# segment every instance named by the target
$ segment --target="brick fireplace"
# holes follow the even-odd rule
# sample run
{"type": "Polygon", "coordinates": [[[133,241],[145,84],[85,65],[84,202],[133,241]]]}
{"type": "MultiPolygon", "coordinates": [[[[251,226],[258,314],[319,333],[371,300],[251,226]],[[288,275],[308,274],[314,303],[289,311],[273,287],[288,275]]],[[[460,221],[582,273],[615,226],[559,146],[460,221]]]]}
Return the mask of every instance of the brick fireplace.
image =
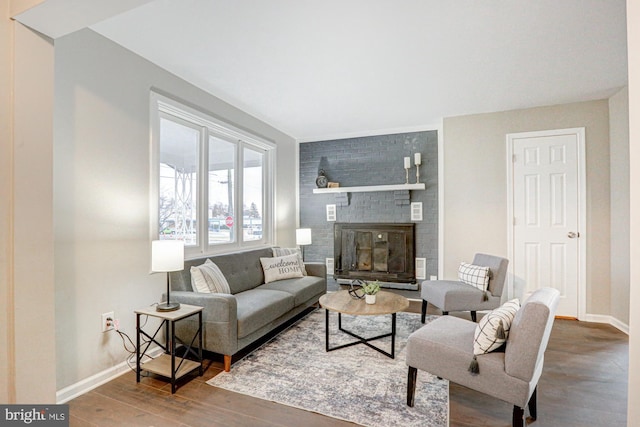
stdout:
{"type": "MultiPolygon", "coordinates": [[[[299,151],[300,227],[312,229],[312,244],[305,247],[305,260],[333,264],[328,273],[333,274],[336,263],[334,227],[335,223],[350,224],[370,223],[387,224],[413,224],[413,259],[408,262],[415,264],[415,258],[422,258],[426,261],[423,271],[427,278],[438,273],[438,137],[435,130],[301,143],[299,151]],[[341,187],[399,184],[405,183],[405,171],[403,167],[403,157],[412,156],[416,153],[421,153],[420,182],[425,184],[426,190],[359,192],[351,192],[331,194],[313,194],[319,169],[323,169],[331,182],[339,182],[341,187]],[[410,202],[422,202],[423,218],[420,222],[411,219],[410,202]],[[330,204],[335,207],[334,220],[330,220],[326,210],[330,204]]],[[[416,182],[415,165],[410,172],[410,183],[416,182]]],[[[403,278],[404,282],[395,281],[404,285],[413,285],[410,279],[403,278]]]]}
{"type": "Polygon", "coordinates": [[[415,270],[414,223],[397,224],[393,223],[335,223],[334,228],[334,278],[350,281],[354,279],[373,280],[396,283],[416,283],[415,270]]]}

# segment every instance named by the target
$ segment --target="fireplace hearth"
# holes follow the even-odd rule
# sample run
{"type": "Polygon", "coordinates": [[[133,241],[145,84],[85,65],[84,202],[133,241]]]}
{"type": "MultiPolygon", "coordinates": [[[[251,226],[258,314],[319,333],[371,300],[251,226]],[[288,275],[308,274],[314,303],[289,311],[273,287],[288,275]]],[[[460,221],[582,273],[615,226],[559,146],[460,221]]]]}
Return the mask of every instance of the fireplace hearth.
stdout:
{"type": "Polygon", "coordinates": [[[417,289],[415,271],[414,223],[335,223],[334,228],[334,278],[340,283],[349,283],[353,280],[378,280],[388,287],[417,289]]]}

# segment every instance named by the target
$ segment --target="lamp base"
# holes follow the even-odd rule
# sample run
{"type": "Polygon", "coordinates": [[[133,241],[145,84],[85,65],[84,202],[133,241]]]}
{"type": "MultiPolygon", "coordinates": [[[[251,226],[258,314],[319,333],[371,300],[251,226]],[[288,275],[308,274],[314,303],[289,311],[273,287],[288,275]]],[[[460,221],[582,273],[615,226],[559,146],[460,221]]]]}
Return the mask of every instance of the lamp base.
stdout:
{"type": "Polygon", "coordinates": [[[162,312],[166,312],[178,310],[180,308],[180,304],[178,303],[161,303],[156,307],[156,311],[162,312]]]}

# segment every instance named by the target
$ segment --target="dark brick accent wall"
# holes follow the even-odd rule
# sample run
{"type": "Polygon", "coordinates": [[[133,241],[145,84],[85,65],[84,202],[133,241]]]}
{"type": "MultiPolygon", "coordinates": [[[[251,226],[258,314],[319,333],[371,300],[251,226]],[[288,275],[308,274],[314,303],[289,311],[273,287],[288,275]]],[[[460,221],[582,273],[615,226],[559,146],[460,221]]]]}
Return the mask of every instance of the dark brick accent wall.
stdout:
{"type": "Polygon", "coordinates": [[[305,260],[323,262],[328,258],[333,258],[333,222],[326,221],[326,204],[336,204],[337,222],[379,222],[402,223],[411,222],[410,202],[423,202],[423,220],[416,222],[416,258],[426,258],[427,276],[437,275],[438,260],[438,148],[436,131],[417,132],[304,143],[300,143],[300,226],[312,229],[312,244],[304,248],[305,260]],[[325,194],[312,194],[319,169],[324,169],[330,182],[339,182],[341,187],[399,184],[405,183],[404,157],[411,157],[412,168],[409,174],[409,183],[416,183],[416,170],[413,157],[416,152],[421,152],[420,181],[426,184],[426,190],[325,194]]]}

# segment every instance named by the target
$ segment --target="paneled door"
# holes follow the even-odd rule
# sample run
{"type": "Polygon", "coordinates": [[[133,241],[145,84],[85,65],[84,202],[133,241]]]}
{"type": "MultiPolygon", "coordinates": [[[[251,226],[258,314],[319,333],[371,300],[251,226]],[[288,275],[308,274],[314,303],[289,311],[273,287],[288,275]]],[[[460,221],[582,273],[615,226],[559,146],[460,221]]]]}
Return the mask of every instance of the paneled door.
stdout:
{"type": "Polygon", "coordinates": [[[585,201],[584,178],[584,128],[522,133],[507,135],[508,152],[510,156],[510,176],[509,183],[511,224],[509,228],[511,271],[510,285],[511,295],[525,299],[535,290],[542,287],[552,287],[559,290],[561,297],[556,315],[577,318],[583,313],[584,286],[584,209],[585,201]]]}

